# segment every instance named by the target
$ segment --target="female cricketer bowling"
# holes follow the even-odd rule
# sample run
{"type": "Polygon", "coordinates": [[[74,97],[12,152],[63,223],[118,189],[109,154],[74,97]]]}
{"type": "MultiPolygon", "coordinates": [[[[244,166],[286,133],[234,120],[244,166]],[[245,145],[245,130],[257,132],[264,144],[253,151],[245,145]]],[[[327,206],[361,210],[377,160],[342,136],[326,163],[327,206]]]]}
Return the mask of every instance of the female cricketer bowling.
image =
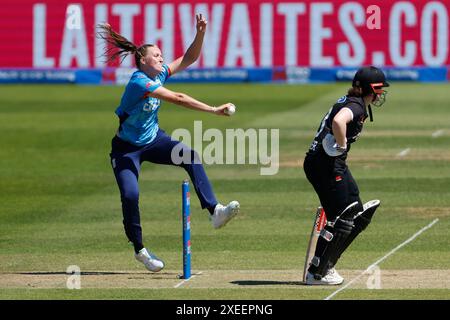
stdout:
{"type": "Polygon", "coordinates": [[[226,207],[217,201],[198,154],[187,146],[178,141],[174,140],[158,127],[158,112],[161,106],[161,99],[190,109],[226,116],[227,108],[233,106],[230,102],[214,108],[185,94],[171,91],[163,86],[167,79],[172,75],[183,70],[196,61],[200,54],[207,23],[201,14],[196,16],[196,34],[195,38],[185,54],[169,64],[165,64],[161,51],[156,45],[148,44],[137,46],[113,30],[109,24],[99,25],[100,30],[97,35],[112,47],[104,52],[109,61],[119,57],[123,60],[128,54],[134,55],[135,64],[138,70],[132,74],[123,94],[120,104],[115,112],[119,119],[120,124],[115,136],[112,140],[111,163],[120,192],[122,205],[124,229],[127,237],[134,247],[136,259],[144,264],[149,271],[157,272],[164,268],[164,263],[144,247],[138,202],[139,196],[138,178],[142,161],[147,161],[159,164],[180,166],[186,170],[192,180],[194,187],[203,209],[208,209],[213,227],[218,228],[222,227],[239,212],[239,203],[233,200],[226,207]]]}
{"type": "Polygon", "coordinates": [[[364,122],[370,116],[372,122],[372,114],[371,105],[380,106],[385,102],[386,91],[382,88],[389,86],[383,73],[380,69],[373,67],[363,67],[357,71],[347,95],[340,98],[331,108],[322,120],[318,131],[304,160],[304,170],[307,178],[314,188],[325,211],[328,222],[318,238],[315,253],[308,270],[306,277],[306,284],[315,285],[332,285],[341,284],[344,280],[337,272],[334,267],[341,255],[360,232],[366,228],[379,204],[380,200],[372,200],[363,205],[359,196],[359,189],[346,163],[346,159],[352,143],[356,141],[362,130],[364,122]]]}

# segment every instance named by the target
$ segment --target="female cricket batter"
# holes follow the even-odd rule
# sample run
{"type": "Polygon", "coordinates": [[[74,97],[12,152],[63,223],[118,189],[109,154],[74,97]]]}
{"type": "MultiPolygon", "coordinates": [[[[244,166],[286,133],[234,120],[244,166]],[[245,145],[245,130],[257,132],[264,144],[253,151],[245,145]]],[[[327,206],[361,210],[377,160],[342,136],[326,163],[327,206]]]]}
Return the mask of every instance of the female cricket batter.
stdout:
{"type": "Polygon", "coordinates": [[[380,106],[384,103],[386,92],[382,87],[389,87],[384,74],[380,69],[373,67],[363,67],[357,71],[347,95],[340,98],[324,117],[304,161],[304,170],[307,178],[314,188],[325,211],[328,222],[317,242],[315,255],[310,264],[306,278],[306,283],[310,285],[332,285],[341,284],[344,280],[333,268],[340,256],[360,232],[366,228],[380,202],[379,200],[373,200],[363,205],[359,196],[359,189],[346,164],[346,159],[352,143],[356,141],[362,130],[364,122],[369,115],[372,122],[371,105],[380,106]]]}
{"type": "Polygon", "coordinates": [[[138,261],[142,262],[149,271],[157,272],[164,268],[164,263],[145,248],[143,243],[138,202],[139,196],[138,178],[142,161],[148,161],[153,163],[180,166],[186,170],[192,181],[202,207],[208,209],[214,229],[223,226],[239,212],[239,203],[233,200],[226,207],[217,202],[209,180],[200,161],[199,155],[181,142],[174,140],[159,128],[157,115],[161,105],[162,100],[195,110],[226,116],[226,109],[233,104],[227,103],[217,107],[213,107],[182,93],[174,92],[162,86],[171,75],[183,70],[196,61],[200,55],[207,22],[201,15],[196,15],[196,35],[194,41],[183,56],[168,64],[164,64],[161,51],[156,45],[148,44],[137,46],[113,30],[109,24],[98,25],[101,30],[98,35],[113,47],[104,53],[110,61],[118,57],[123,59],[129,54],[133,54],[136,66],[138,70],[134,72],[126,87],[119,106],[115,111],[121,123],[112,141],[111,162],[121,196],[124,229],[129,241],[134,245],[135,257],[138,261]],[[176,147],[176,152],[171,151],[176,147]]]}

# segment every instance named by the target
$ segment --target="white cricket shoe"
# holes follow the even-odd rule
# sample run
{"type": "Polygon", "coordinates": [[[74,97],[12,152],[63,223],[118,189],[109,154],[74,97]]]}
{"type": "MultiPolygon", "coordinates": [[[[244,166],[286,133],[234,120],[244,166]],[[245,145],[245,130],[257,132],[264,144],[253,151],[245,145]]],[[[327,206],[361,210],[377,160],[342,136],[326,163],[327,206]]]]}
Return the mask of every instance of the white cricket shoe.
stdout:
{"type": "Polygon", "coordinates": [[[231,201],[227,206],[224,206],[220,203],[216,205],[214,212],[210,217],[212,224],[215,229],[218,229],[226,225],[232,218],[238,214],[240,209],[240,205],[239,202],[235,201],[231,201]]]}
{"type": "Polygon", "coordinates": [[[337,280],[335,281],[339,281],[339,284],[343,283],[344,279],[337,271],[334,267],[330,269],[329,269],[327,273],[327,275],[329,275],[335,279],[337,280]]]}
{"type": "Polygon", "coordinates": [[[148,270],[154,272],[158,272],[164,268],[164,262],[158,258],[150,252],[148,252],[146,248],[144,248],[139,251],[139,253],[135,254],[135,259],[142,263],[143,263],[148,270]]]}
{"type": "Polygon", "coordinates": [[[344,280],[337,272],[334,268],[333,268],[328,271],[326,275],[319,280],[314,278],[314,276],[312,273],[308,272],[306,278],[306,284],[309,285],[338,285],[342,284],[344,280]]]}

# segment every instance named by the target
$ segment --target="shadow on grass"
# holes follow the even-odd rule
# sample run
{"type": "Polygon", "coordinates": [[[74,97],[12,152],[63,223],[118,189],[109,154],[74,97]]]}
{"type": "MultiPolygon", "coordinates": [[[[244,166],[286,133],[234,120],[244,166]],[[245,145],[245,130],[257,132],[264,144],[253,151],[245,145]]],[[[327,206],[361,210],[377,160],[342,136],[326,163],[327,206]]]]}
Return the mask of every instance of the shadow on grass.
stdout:
{"type": "MultiPolygon", "coordinates": [[[[54,271],[46,271],[44,272],[21,272],[13,273],[11,274],[31,275],[68,275],[75,274],[75,272],[54,271]]],[[[147,274],[143,272],[141,273],[120,272],[101,272],[91,271],[93,272],[87,271],[89,272],[81,272],[78,274],[83,275],[127,275],[127,274],[131,275],[142,274],[147,274]]]]}
{"type": "MultiPolygon", "coordinates": [[[[128,272],[124,271],[124,272],[100,271],[83,271],[78,274],[83,276],[101,276],[118,275],[141,276],[139,275],[150,276],[179,276],[179,273],[169,272],[156,273],[144,272],[128,272]]],[[[38,276],[53,275],[72,275],[76,272],[52,271],[45,271],[43,272],[37,271],[35,272],[21,272],[11,273],[9,274],[24,275],[34,275],[38,276]]]]}
{"type": "Polygon", "coordinates": [[[269,285],[291,285],[293,286],[306,285],[304,282],[300,281],[281,281],[261,280],[240,280],[238,281],[231,281],[230,283],[242,286],[248,286],[269,285]]]}

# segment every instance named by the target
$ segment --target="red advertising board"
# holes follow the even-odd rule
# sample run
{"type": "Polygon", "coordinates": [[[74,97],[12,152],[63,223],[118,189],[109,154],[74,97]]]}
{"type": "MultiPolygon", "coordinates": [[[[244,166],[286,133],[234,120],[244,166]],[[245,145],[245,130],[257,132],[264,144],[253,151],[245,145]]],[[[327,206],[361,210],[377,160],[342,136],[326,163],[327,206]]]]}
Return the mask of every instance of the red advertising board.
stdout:
{"type": "MultiPolygon", "coordinates": [[[[450,66],[449,34],[450,1],[444,1],[365,1],[258,1],[208,0],[199,1],[184,0],[154,1],[128,0],[114,1],[110,0],[96,1],[79,0],[75,1],[57,0],[2,0],[0,26],[0,67],[66,68],[70,67],[91,68],[104,66],[102,55],[104,43],[95,37],[95,25],[102,22],[109,22],[113,28],[137,44],[154,43],[160,46],[167,62],[181,55],[190,44],[195,34],[194,13],[202,13],[207,17],[208,25],[201,58],[196,67],[241,67],[304,66],[316,67],[351,66],[370,64],[385,66],[450,66]]],[[[123,66],[132,66],[132,58],[123,62],[123,66]]]]}

